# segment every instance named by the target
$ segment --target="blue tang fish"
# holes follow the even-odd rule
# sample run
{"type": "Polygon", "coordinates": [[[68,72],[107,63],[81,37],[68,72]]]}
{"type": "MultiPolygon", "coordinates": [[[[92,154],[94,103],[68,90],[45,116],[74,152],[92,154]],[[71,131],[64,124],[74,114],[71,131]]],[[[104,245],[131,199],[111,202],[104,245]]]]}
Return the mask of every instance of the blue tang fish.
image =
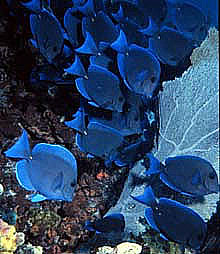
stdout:
{"type": "Polygon", "coordinates": [[[35,15],[35,14],[30,15],[30,23],[31,29],[33,36],[36,41],[38,47],[43,56],[47,59],[49,63],[52,63],[53,59],[59,54],[60,54],[63,47],[64,40],[63,31],[61,25],[56,17],[45,9],[43,9],[39,15],[35,15]]]}
{"type": "Polygon", "coordinates": [[[153,155],[149,154],[147,155],[150,160],[150,167],[146,174],[149,175],[152,173],[160,173],[160,179],[167,185],[172,189],[183,194],[190,196],[201,196],[206,195],[212,193],[218,193],[219,191],[218,179],[217,174],[211,163],[204,159],[196,156],[187,155],[183,156],[170,157],[165,160],[165,165],[161,164],[153,155]]]}
{"type": "MultiPolygon", "coordinates": [[[[119,82],[120,84],[118,77],[114,74],[106,69],[100,66],[96,65],[90,65],[88,71],[88,79],[82,78],[80,78],[76,80],[77,88],[80,87],[84,87],[84,89],[89,98],[91,98],[98,106],[99,107],[111,110],[115,110],[121,112],[124,110],[122,108],[125,101],[124,97],[120,89],[119,82]]],[[[79,88],[79,92],[83,91],[79,88]]],[[[84,92],[81,94],[84,96],[84,92]]]]}
{"type": "Polygon", "coordinates": [[[127,87],[132,91],[138,94],[144,95],[148,97],[153,97],[154,91],[157,87],[159,83],[160,73],[160,66],[159,62],[152,52],[148,49],[143,48],[131,43],[129,47],[126,36],[121,29],[118,39],[110,46],[118,52],[117,58],[118,68],[121,75],[127,87]]]}
{"type": "Polygon", "coordinates": [[[188,38],[182,33],[176,30],[165,26],[160,30],[159,34],[158,34],[153,37],[149,39],[149,47],[154,53],[162,63],[174,66],[178,65],[181,61],[183,61],[186,56],[189,55],[194,47],[193,41],[188,38]]]}
{"type": "Polygon", "coordinates": [[[95,231],[97,235],[98,234],[102,233],[119,232],[123,232],[125,227],[125,222],[123,214],[117,213],[113,213],[101,219],[97,219],[93,222],[89,221],[86,221],[85,225],[85,229],[89,230],[90,231],[95,231]]]}
{"type": "Polygon", "coordinates": [[[117,148],[123,144],[124,138],[119,131],[116,130],[107,126],[100,124],[97,122],[90,121],[87,127],[87,135],[83,135],[78,133],[76,135],[76,143],[79,148],[84,152],[87,153],[103,158],[108,158],[112,152],[113,151],[117,148]]]}
{"type": "Polygon", "coordinates": [[[170,199],[164,198],[160,198],[158,201],[155,197],[151,187],[146,187],[144,193],[144,194],[136,197],[132,197],[133,199],[150,207],[145,209],[145,217],[149,225],[155,230],[160,233],[160,235],[163,239],[171,241],[178,243],[184,247],[185,246],[198,250],[202,245],[204,241],[206,234],[207,230],[207,226],[203,219],[193,210],[176,201],[170,199]]]}
{"type": "Polygon", "coordinates": [[[183,2],[176,5],[174,11],[175,9],[172,19],[174,24],[180,32],[183,32],[186,36],[190,38],[194,41],[199,43],[203,41],[207,35],[208,31],[208,23],[207,18],[200,9],[196,6],[192,4],[186,3],[183,2]]]}
{"type": "Polygon", "coordinates": [[[52,145],[44,143],[40,143],[34,146],[31,152],[27,132],[24,129],[22,135],[19,139],[10,149],[5,152],[5,156],[9,157],[23,159],[16,163],[16,177],[20,185],[27,190],[36,192],[36,194],[31,195],[31,202],[37,202],[45,200],[62,200],[72,202],[77,183],[77,166],[75,158],[71,152],[62,146],[56,145],[52,145]]]}

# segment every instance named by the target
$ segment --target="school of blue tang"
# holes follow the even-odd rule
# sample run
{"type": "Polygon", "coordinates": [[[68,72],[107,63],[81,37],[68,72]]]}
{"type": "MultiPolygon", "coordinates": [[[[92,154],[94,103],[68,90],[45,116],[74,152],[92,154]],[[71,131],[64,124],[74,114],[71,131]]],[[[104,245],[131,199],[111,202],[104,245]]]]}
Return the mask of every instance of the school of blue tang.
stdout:
{"type": "Polygon", "coordinates": [[[145,153],[150,152],[150,147],[145,145],[153,140],[158,126],[158,115],[155,108],[158,102],[158,93],[161,88],[161,65],[177,68],[183,64],[195,47],[199,46],[206,36],[210,25],[217,25],[215,13],[216,0],[212,0],[209,4],[205,1],[163,0],[152,1],[136,0],[117,0],[113,1],[103,0],[74,1],[42,0],[34,0],[20,3],[29,14],[30,26],[32,37],[29,41],[34,47],[38,48],[45,60],[45,64],[38,69],[33,70],[33,74],[30,78],[31,83],[36,84],[42,82],[47,85],[52,83],[56,85],[72,84],[81,96],[80,108],[73,116],[73,120],[64,123],[77,131],[76,143],[79,148],[90,156],[97,156],[103,158],[108,166],[113,162],[119,166],[131,165],[142,157],[145,153]],[[97,110],[109,111],[110,117],[106,118],[105,114],[96,114],[97,110]],[[131,134],[139,136],[131,142],[126,141],[131,134]],[[133,159],[126,158],[128,151],[133,159]],[[102,145],[97,143],[102,136],[102,145]],[[154,105],[150,109],[149,102],[154,105]]]}
{"type": "MultiPolygon", "coordinates": [[[[215,170],[209,162],[202,158],[188,155],[169,158],[163,164],[150,153],[159,127],[158,92],[162,90],[161,81],[162,70],[167,67],[172,68],[179,68],[191,54],[192,50],[200,45],[207,35],[210,26],[218,26],[217,16],[218,4],[217,0],[107,0],[32,0],[19,3],[29,17],[32,36],[30,42],[44,58],[44,64],[34,69],[30,78],[30,83],[35,84],[72,85],[80,96],[80,106],[73,116],[73,121],[64,121],[66,125],[76,131],[75,141],[78,148],[90,157],[96,156],[105,160],[106,167],[114,163],[119,166],[132,166],[137,161],[144,157],[150,160],[150,168],[145,170],[147,176],[158,174],[163,183],[173,190],[187,196],[197,197],[219,192],[218,178],[215,170]]],[[[21,159],[16,163],[16,176],[19,184],[28,191],[35,192],[29,197],[32,202],[47,200],[62,200],[72,202],[77,183],[77,166],[76,161],[72,153],[62,146],[39,143],[31,150],[28,139],[27,133],[24,129],[21,138],[4,154],[8,157],[21,159]]],[[[145,211],[145,217],[149,225],[158,232],[164,239],[176,242],[183,246],[187,246],[197,250],[202,246],[207,230],[206,224],[197,213],[178,202],[165,198],[157,199],[149,185],[142,196],[132,197],[137,201],[149,206],[145,211]]],[[[93,222],[87,221],[85,228],[98,233],[123,232],[125,227],[124,215],[116,213],[93,222]]],[[[14,2],[7,0],[9,6],[14,2]]]]}

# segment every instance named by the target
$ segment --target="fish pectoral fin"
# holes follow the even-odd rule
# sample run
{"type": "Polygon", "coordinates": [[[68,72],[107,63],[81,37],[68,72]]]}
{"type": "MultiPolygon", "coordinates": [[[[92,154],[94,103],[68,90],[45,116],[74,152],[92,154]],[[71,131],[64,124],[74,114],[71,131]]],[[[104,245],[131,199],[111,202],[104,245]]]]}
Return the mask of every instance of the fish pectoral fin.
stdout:
{"type": "Polygon", "coordinates": [[[48,199],[43,195],[41,194],[33,194],[31,195],[27,198],[33,202],[38,202],[43,201],[48,199]]]}
{"type": "Polygon", "coordinates": [[[199,170],[197,170],[195,174],[192,176],[192,180],[191,181],[192,185],[198,185],[202,184],[202,180],[201,175],[199,170]]]}
{"type": "Polygon", "coordinates": [[[35,189],[32,184],[31,181],[30,176],[29,178],[28,172],[29,162],[26,160],[22,160],[18,162],[17,161],[16,168],[16,177],[20,185],[25,189],[31,191],[35,191],[35,189]]]}
{"type": "Polygon", "coordinates": [[[64,182],[64,178],[62,170],[55,178],[53,181],[51,187],[53,188],[51,188],[53,192],[57,192],[58,190],[62,188],[64,182]]]}

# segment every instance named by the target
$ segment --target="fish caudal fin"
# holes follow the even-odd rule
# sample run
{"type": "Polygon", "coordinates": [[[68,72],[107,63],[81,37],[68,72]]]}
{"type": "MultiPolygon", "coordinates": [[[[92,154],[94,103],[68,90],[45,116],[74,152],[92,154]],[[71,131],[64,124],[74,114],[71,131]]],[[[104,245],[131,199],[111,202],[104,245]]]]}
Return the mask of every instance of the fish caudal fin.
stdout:
{"type": "Polygon", "coordinates": [[[141,203],[151,207],[155,206],[157,204],[155,196],[151,187],[149,186],[147,187],[146,187],[143,195],[135,196],[137,197],[131,196],[134,200],[135,200],[141,203]]]}
{"type": "Polygon", "coordinates": [[[23,129],[23,132],[21,136],[15,144],[9,149],[5,152],[5,155],[8,157],[24,159],[30,159],[31,155],[30,145],[29,144],[27,131],[23,129]]]}

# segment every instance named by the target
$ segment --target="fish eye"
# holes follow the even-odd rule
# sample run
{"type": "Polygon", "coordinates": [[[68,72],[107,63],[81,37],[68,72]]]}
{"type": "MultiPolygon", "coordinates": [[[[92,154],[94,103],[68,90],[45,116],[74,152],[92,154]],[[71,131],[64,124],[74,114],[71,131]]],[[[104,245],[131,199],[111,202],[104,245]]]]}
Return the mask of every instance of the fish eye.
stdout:
{"type": "Polygon", "coordinates": [[[199,30],[201,32],[205,30],[205,27],[203,26],[201,26],[199,30]]]}
{"type": "Polygon", "coordinates": [[[151,77],[151,79],[150,79],[152,83],[154,83],[156,79],[155,77],[151,77]]]}
{"type": "Polygon", "coordinates": [[[213,180],[215,177],[215,176],[214,172],[210,172],[212,173],[209,173],[208,177],[213,180]]]}
{"type": "Polygon", "coordinates": [[[75,183],[73,182],[71,182],[70,186],[74,188],[75,187],[75,183]]]}

